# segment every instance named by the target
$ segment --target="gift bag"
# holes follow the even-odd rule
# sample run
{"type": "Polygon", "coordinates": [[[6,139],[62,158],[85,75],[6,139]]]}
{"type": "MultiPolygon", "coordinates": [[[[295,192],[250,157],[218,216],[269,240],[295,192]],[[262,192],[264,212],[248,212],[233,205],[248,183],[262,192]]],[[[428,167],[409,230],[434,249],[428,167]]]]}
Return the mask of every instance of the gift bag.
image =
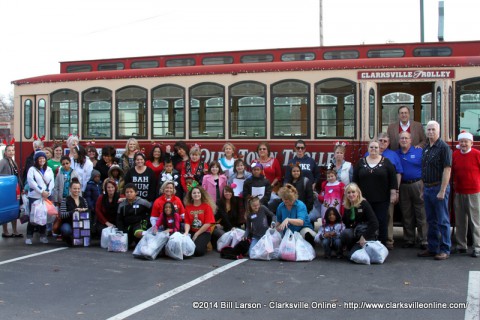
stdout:
{"type": "Polygon", "coordinates": [[[120,231],[118,231],[114,234],[110,234],[109,237],[108,247],[108,251],[113,252],[127,252],[128,250],[128,234],[120,231]]]}
{"type": "Polygon", "coordinates": [[[250,259],[261,260],[269,260],[278,259],[279,255],[279,247],[282,240],[280,233],[274,228],[269,228],[266,232],[264,236],[257,242],[250,252],[250,259]]]}
{"type": "Polygon", "coordinates": [[[375,263],[382,264],[385,260],[387,257],[389,253],[387,248],[379,241],[368,241],[365,246],[365,249],[370,259],[370,263],[375,263]]]}
{"type": "Polygon", "coordinates": [[[108,248],[109,238],[110,234],[115,234],[117,230],[115,227],[107,227],[103,229],[101,235],[101,245],[100,243],[101,248],[108,248]]]}
{"type": "Polygon", "coordinates": [[[316,253],[314,249],[311,244],[306,241],[301,235],[299,232],[295,232],[294,235],[295,239],[296,253],[296,261],[311,261],[316,257],[316,253]]]}
{"type": "Polygon", "coordinates": [[[170,257],[177,260],[183,260],[184,257],[193,256],[195,249],[195,245],[191,238],[179,232],[176,232],[172,235],[171,235],[165,247],[165,254],[170,257]]]}
{"type": "Polygon", "coordinates": [[[43,200],[41,199],[34,201],[31,207],[30,218],[30,223],[37,225],[42,226],[46,225],[47,221],[47,210],[43,200]]]}
{"type": "Polygon", "coordinates": [[[281,243],[280,244],[279,251],[279,255],[280,259],[288,261],[296,261],[296,243],[295,238],[291,230],[287,229],[281,243]]]}
{"type": "Polygon", "coordinates": [[[357,250],[352,254],[350,259],[354,262],[359,264],[363,264],[370,265],[370,258],[365,248],[360,248],[362,249],[357,250]]]}
{"type": "Polygon", "coordinates": [[[148,260],[155,260],[159,254],[166,244],[169,238],[169,234],[165,232],[158,232],[155,234],[151,233],[151,228],[146,231],[133,252],[134,257],[147,259],[148,260]]]}

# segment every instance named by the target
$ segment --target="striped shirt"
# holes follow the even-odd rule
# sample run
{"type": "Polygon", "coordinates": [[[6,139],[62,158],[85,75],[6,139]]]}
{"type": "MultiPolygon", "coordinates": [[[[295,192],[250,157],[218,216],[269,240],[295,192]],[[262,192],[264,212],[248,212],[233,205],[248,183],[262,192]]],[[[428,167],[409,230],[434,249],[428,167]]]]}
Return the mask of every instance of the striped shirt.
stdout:
{"type": "Polygon", "coordinates": [[[439,138],[432,146],[428,141],[423,150],[422,161],[422,178],[425,183],[441,183],[443,174],[444,167],[452,167],[452,153],[451,149],[443,140],[439,138]]]}

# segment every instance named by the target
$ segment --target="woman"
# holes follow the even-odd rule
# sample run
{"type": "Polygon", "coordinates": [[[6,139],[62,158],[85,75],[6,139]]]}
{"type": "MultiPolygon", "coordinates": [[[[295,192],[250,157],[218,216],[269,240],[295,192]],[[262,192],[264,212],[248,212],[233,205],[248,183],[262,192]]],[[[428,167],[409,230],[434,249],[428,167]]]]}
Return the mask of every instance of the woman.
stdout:
{"type": "Polygon", "coordinates": [[[47,164],[53,171],[55,178],[61,165],[61,160],[63,153],[63,149],[61,144],[59,143],[53,145],[53,157],[47,161],[47,164]]]}
{"type": "Polygon", "coordinates": [[[345,211],[342,219],[345,227],[340,236],[341,242],[348,250],[351,250],[355,243],[363,236],[365,240],[376,240],[376,236],[378,233],[378,221],[372,208],[367,200],[362,196],[362,192],[356,183],[351,183],[345,187],[344,204],[345,211]]]}
{"type": "Polygon", "coordinates": [[[159,144],[155,144],[152,149],[150,153],[149,158],[146,162],[146,166],[152,169],[155,174],[156,179],[158,182],[161,172],[163,171],[164,167],[164,161],[162,151],[159,144]]]}
{"type": "Polygon", "coordinates": [[[270,148],[267,142],[263,142],[258,145],[257,150],[259,156],[258,160],[253,161],[261,164],[263,168],[263,173],[265,177],[270,183],[272,187],[276,185],[281,179],[282,174],[280,165],[277,159],[270,157],[270,148]]]}
{"type": "MultiPolygon", "coordinates": [[[[97,163],[94,168],[100,172],[101,176],[101,180],[104,181],[108,178],[108,173],[111,166],[115,164],[118,165],[118,164],[120,160],[119,159],[115,157],[116,153],[116,151],[114,147],[110,145],[109,145],[102,147],[102,153],[101,158],[97,163]]],[[[122,174],[123,176],[123,171],[122,174]]]]}
{"type": "Polygon", "coordinates": [[[194,254],[196,256],[204,256],[207,250],[207,246],[211,239],[211,227],[215,222],[214,213],[216,209],[216,206],[206,191],[198,186],[192,188],[187,194],[185,198],[186,209],[185,220],[185,235],[190,235],[196,246],[194,254]]]}
{"type": "Polygon", "coordinates": [[[334,148],[334,158],[332,161],[332,165],[331,169],[335,170],[337,173],[337,177],[338,181],[343,182],[344,185],[348,185],[352,181],[353,171],[353,167],[351,163],[345,160],[346,143],[337,142],[334,148]]]}
{"type": "Polygon", "coordinates": [[[87,184],[90,179],[93,168],[93,165],[88,157],[87,158],[86,150],[83,146],[78,145],[71,149],[71,168],[77,172],[79,177],[79,181],[82,188],[82,192],[85,192],[87,184]]]}
{"type": "Polygon", "coordinates": [[[47,161],[53,158],[53,149],[50,147],[45,147],[41,150],[43,150],[47,157],[47,161]]]}
{"type": "Polygon", "coordinates": [[[302,201],[307,207],[307,212],[310,212],[313,208],[314,199],[313,194],[313,186],[312,188],[313,181],[311,181],[306,177],[303,176],[301,168],[298,164],[293,164],[291,170],[290,181],[285,181],[285,184],[289,184],[293,185],[296,189],[298,194],[298,200],[302,201]]]}
{"type": "MultiPolygon", "coordinates": [[[[45,200],[50,196],[54,189],[54,176],[52,170],[47,165],[47,156],[42,150],[35,152],[34,159],[34,165],[28,170],[27,177],[27,181],[29,188],[28,196],[30,212],[33,202],[41,199],[45,200]]],[[[46,225],[41,226],[33,225],[30,221],[27,226],[27,237],[25,241],[26,245],[31,245],[34,231],[37,229],[40,235],[40,242],[45,244],[49,243],[46,234],[46,225]]]]}
{"type": "Polygon", "coordinates": [[[96,166],[98,161],[98,157],[99,155],[97,149],[92,145],[88,145],[86,149],[88,158],[89,158],[92,163],[92,164],[94,167],[96,166]]]}
{"type": "Polygon", "coordinates": [[[132,183],[135,185],[138,191],[137,195],[146,200],[152,203],[155,199],[156,195],[155,193],[156,187],[157,182],[153,170],[145,165],[146,159],[145,155],[141,152],[137,152],[134,157],[135,167],[131,168],[125,175],[124,180],[125,185],[132,183]]]}
{"type": "Polygon", "coordinates": [[[224,152],[224,156],[219,159],[219,162],[221,166],[221,168],[227,178],[228,178],[233,174],[234,168],[234,163],[236,159],[234,158],[234,154],[236,149],[234,145],[232,143],[228,142],[223,145],[222,151],[224,152]]]}
{"type": "Polygon", "coordinates": [[[97,224],[99,232],[106,227],[114,227],[116,222],[116,217],[118,209],[120,197],[118,191],[117,184],[114,179],[108,178],[103,182],[103,188],[104,192],[97,198],[95,213],[96,211],[96,217],[99,224],[97,224]]]}
{"type": "Polygon", "coordinates": [[[245,213],[242,205],[240,208],[240,202],[234,195],[233,189],[229,186],[225,186],[222,197],[217,201],[217,209],[215,215],[216,224],[212,234],[212,239],[211,241],[214,248],[216,248],[216,244],[218,240],[224,233],[229,231],[233,228],[241,228],[245,223],[245,213]]]}
{"type": "Polygon", "coordinates": [[[72,177],[72,181],[70,185],[70,195],[65,198],[62,202],[60,209],[60,214],[62,222],[60,229],[61,231],[62,239],[69,245],[73,245],[73,218],[74,214],[79,214],[84,212],[88,212],[88,204],[85,198],[81,197],[81,185],[78,179],[72,177]]]}
{"type": "Polygon", "coordinates": [[[398,185],[396,177],[396,172],[395,168],[390,161],[379,153],[379,142],[375,140],[369,143],[369,155],[359,160],[354,169],[353,178],[353,182],[357,183],[364,196],[368,201],[376,215],[379,225],[379,240],[386,246],[388,221],[388,210],[390,203],[395,203],[397,199],[397,191],[398,185]]]}
{"type": "Polygon", "coordinates": [[[136,165],[135,164],[134,157],[137,152],[140,151],[140,146],[138,142],[135,138],[132,138],[128,139],[125,147],[125,151],[122,155],[119,164],[125,174],[132,168],[136,165]]]}
{"type": "Polygon", "coordinates": [[[190,159],[189,157],[190,149],[184,141],[178,141],[174,144],[174,148],[173,155],[171,153],[171,147],[169,146],[166,147],[166,158],[170,157],[173,163],[175,169],[179,172],[181,172],[186,162],[190,159]]]}
{"type": "MultiPolygon", "coordinates": [[[[18,171],[18,167],[14,159],[15,153],[15,149],[14,145],[6,145],[4,152],[4,156],[2,160],[0,160],[0,175],[14,175],[17,177],[17,181],[19,190],[22,190],[21,182],[19,178],[18,171]]],[[[3,224],[3,229],[2,238],[18,237],[17,238],[23,237],[23,234],[17,232],[17,219],[15,219],[10,222],[12,226],[12,233],[8,233],[8,223],[3,224]]]]}
{"type": "Polygon", "coordinates": [[[166,181],[162,186],[161,191],[162,195],[158,198],[157,198],[153,204],[150,220],[151,224],[155,225],[157,220],[161,214],[165,203],[170,201],[174,206],[175,212],[179,214],[182,221],[183,222],[185,215],[185,209],[181,199],[175,195],[176,191],[174,181],[166,181]]]}
{"type": "Polygon", "coordinates": [[[315,245],[314,240],[316,234],[311,224],[305,204],[298,200],[298,193],[294,186],[287,184],[284,187],[280,188],[278,193],[280,198],[282,199],[282,203],[278,207],[276,211],[276,227],[278,231],[283,232],[288,228],[293,232],[299,232],[305,240],[309,242],[313,246],[315,245]]]}

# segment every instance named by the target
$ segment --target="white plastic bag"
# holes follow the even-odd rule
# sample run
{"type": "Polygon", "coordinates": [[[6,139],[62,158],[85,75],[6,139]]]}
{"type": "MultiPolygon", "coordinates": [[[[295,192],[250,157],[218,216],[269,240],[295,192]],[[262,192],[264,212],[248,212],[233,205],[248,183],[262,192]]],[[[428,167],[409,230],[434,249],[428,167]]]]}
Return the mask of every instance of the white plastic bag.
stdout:
{"type": "Polygon", "coordinates": [[[22,194],[22,199],[23,205],[25,212],[26,215],[29,215],[30,214],[29,201],[28,196],[26,194],[22,194]]]}
{"type": "Polygon", "coordinates": [[[287,229],[281,243],[280,244],[279,251],[279,255],[280,259],[288,261],[296,261],[296,243],[294,235],[290,229],[287,229]]]}
{"type": "Polygon", "coordinates": [[[370,258],[365,248],[361,248],[361,249],[355,251],[352,255],[350,259],[354,262],[359,264],[363,264],[370,265],[370,258]]]}
{"type": "Polygon", "coordinates": [[[233,247],[241,241],[244,235],[245,231],[241,229],[236,228],[232,228],[231,230],[225,233],[221,236],[217,242],[217,251],[220,251],[219,252],[225,247],[229,246],[233,247]]]}
{"type": "Polygon", "coordinates": [[[275,229],[271,228],[266,231],[264,236],[257,242],[250,252],[250,259],[261,260],[269,260],[278,259],[279,255],[279,247],[282,239],[280,233],[275,229]]]}
{"type": "Polygon", "coordinates": [[[371,263],[375,263],[382,264],[385,260],[387,257],[389,253],[387,248],[379,241],[368,241],[365,246],[366,251],[369,256],[370,260],[371,263]]]}
{"type": "Polygon", "coordinates": [[[108,248],[109,238],[110,234],[115,234],[117,230],[115,227],[107,227],[103,229],[101,235],[101,248],[108,248]]]}
{"type": "Polygon", "coordinates": [[[311,244],[306,241],[301,235],[299,232],[295,232],[294,235],[296,243],[295,242],[296,249],[295,254],[296,252],[296,261],[311,261],[315,259],[316,255],[316,253],[314,249],[311,244]]]}
{"type": "Polygon", "coordinates": [[[30,218],[30,223],[37,225],[42,226],[46,225],[47,221],[47,210],[44,202],[40,199],[33,202],[31,207],[30,218]]]}
{"type": "Polygon", "coordinates": [[[169,234],[165,232],[157,232],[156,234],[152,234],[151,229],[147,230],[137,245],[133,253],[134,256],[140,258],[144,258],[148,260],[155,260],[160,252],[166,244],[169,238],[169,234]]]}
{"type": "Polygon", "coordinates": [[[108,247],[108,251],[113,252],[127,252],[128,250],[128,234],[120,231],[118,231],[114,234],[110,234],[109,237],[108,247]]]}
{"type": "Polygon", "coordinates": [[[195,249],[195,245],[191,238],[180,232],[176,232],[171,235],[165,247],[165,254],[170,257],[177,260],[183,260],[184,256],[193,256],[195,249]]]}

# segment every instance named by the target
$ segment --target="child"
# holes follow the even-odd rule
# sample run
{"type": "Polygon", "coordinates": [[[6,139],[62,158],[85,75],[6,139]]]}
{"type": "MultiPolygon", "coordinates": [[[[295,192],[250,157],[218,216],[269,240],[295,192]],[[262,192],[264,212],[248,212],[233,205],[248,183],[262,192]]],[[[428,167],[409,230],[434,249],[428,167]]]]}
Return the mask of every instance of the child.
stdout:
{"type": "MultiPolygon", "coordinates": [[[[322,190],[318,197],[319,202],[322,203],[321,212],[321,218],[325,218],[325,213],[329,207],[335,207],[342,217],[344,210],[342,200],[343,202],[344,191],[345,185],[341,182],[337,181],[337,173],[333,170],[327,170],[327,181],[322,183],[322,190]]],[[[312,223],[316,222],[320,217],[311,217],[312,223]]]]}
{"type": "Polygon", "coordinates": [[[55,185],[53,195],[53,201],[58,207],[69,194],[69,191],[72,179],[73,178],[79,178],[78,173],[71,168],[71,159],[67,156],[62,156],[60,161],[61,165],[60,169],[55,179],[55,185]]]}
{"type": "Polygon", "coordinates": [[[125,184],[125,194],[126,200],[121,203],[118,208],[116,225],[119,230],[128,233],[128,238],[129,242],[132,246],[138,242],[133,239],[139,239],[143,236],[143,232],[147,230],[148,228],[151,205],[148,201],[137,196],[137,189],[136,185],[132,183],[125,184]]]}
{"type": "Polygon", "coordinates": [[[88,181],[84,196],[87,201],[88,205],[91,215],[90,216],[93,223],[95,214],[95,209],[97,200],[102,192],[102,186],[101,175],[98,170],[93,169],[90,180],[88,181]]]}
{"type": "Polygon", "coordinates": [[[244,238],[251,240],[249,251],[249,256],[252,249],[255,245],[265,234],[269,227],[269,223],[268,221],[272,219],[273,213],[265,206],[261,205],[259,197],[255,196],[256,197],[249,197],[247,200],[247,207],[246,214],[247,218],[246,227],[244,238]]]}
{"type": "Polygon", "coordinates": [[[193,175],[194,180],[201,184],[203,179],[204,174],[206,174],[208,169],[208,165],[204,163],[201,159],[201,151],[199,146],[196,145],[190,149],[190,159],[185,162],[185,166],[182,168],[181,177],[181,181],[184,192],[188,192],[188,191],[185,179],[186,175],[193,175]]]}
{"type": "Polygon", "coordinates": [[[180,183],[180,176],[179,172],[175,169],[172,160],[169,158],[165,160],[164,165],[164,170],[160,173],[158,185],[158,189],[157,196],[161,196],[162,194],[162,187],[165,182],[169,181],[173,181],[175,186],[176,194],[176,195],[182,199],[183,191],[183,190],[180,183]]]}
{"type": "MultiPolygon", "coordinates": [[[[260,198],[261,204],[267,206],[271,196],[272,188],[269,180],[264,177],[263,173],[263,168],[262,164],[258,163],[252,163],[252,176],[245,181],[243,188],[243,196],[246,200],[250,196],[257,196],[260,198]]],[[[245,205],[248,206],[248,204],[245,205]]]]}
{"type": "Polygon", "coordinates": [[[227,183],[230,187],[234,184],[233,188],[238,197],[242,195],[243,188],[243,185],[246,179],[251,178],[252,174],[246,170],[245,162],[241,159],[237,159],[234,163],[233,170],[233,174],[229,176],[227,183]]]}
{"type": "Polygon", "coordinates": [[[325,213],[325,217],[323,225],[315,238],[315,242],[320,243],[323,245],[325,255],[323,257],[327,259],[331,258],[331,253],[332,249],[336,250],[336,255],[339,259],[343,257],[341,240],[340,237],[341,232],[345,229],[345,225],[343,224],[342,219],[337,209],[333,207],[329,207],[325,213]]]}
{"type": "Polygon", "coordinates": [[[155,226],[153,226],[153,233],[155,234],[159,231],[163,231],[169,233],[170,235],[176,232],[180,232],[180,221],[181,219],[174,206],[172,202],[166,202],[163,207],[163,211],[160,215],[159,219],[156,222],[155,226]]]}
{"type": "Polygon", "coordinates": [[[112,164],[109,169],[108,172],[108,177],[112,179],[116,182],[118,190],[123,190],[124,184],[124,173],[120,166],[116,164],[112,164]]]}
{"type": "Polygon", "coordinates": [[[209,194],[215,203],[219,199],[220,199],[223,194],[223,190],[227,182],[227,178],[224,174],[218,161],[212,161],[209,166],[208,173],[203,177],[202,186],[209,194]]]}

